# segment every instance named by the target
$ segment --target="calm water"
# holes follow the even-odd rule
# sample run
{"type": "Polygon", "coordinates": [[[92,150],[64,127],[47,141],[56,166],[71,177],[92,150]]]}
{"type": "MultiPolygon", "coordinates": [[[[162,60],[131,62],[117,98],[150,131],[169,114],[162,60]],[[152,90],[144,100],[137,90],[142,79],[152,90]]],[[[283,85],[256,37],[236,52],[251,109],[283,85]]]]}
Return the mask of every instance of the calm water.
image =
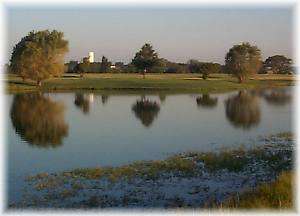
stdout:
{"type": "Polygon", "coordinates": [[[161,95],[102,95],[94,93],[87,93],[83,94],[75,93],[29,94],[6,95],[7,103],[7,121],[8,181],[8,194],[9,201],[17,199],[20,195],[24,176],[42,172],[50,172],[66,170],[80,167],[115,166],[138,160],[162,159],[171,154],[188,151],[216,151],[223,148],[234,147],[242,144],[249,145],[260,135],[265,135],[292,130],[292,88],[260,91],[236,92],[221,94],[200,95],[195,94],[161,95]]]}

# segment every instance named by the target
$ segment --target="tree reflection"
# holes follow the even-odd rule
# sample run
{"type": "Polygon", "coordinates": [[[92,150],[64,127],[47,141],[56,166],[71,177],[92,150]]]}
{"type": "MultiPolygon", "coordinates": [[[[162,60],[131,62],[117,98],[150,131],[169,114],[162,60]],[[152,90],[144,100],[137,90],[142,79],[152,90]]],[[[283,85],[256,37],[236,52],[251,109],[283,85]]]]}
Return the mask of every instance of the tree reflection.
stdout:
{"type": "Polygon", "coordinates": [[[107,102],[109,98],[109,96],[107,95],[101,95],[101,100],[103,105],[105,105],[107,102]]]}
{"type": "Polygon", "coordinates": [[[133,112],[134,112],[136,117],[141,120],[142,124],[146,127],[150,127],[154,120],[157,116],[160,110],[160,108],[159,104],[155,101],[152,101],[149,99],[144,98],[146,97],[142,97],[142,99],[137,101],[136,102],[132,107],[133,112]]]}
{"type": "Polygon", "coordinates": [[[211,98],[209,94],[204,94],[200,97],[197,97],[196,100],[198,106],[206,107],[207,108],[211,108],[216,106],[218,101],[218,98],[211,98]]]}
{"type": "Polygon", "coordinates": [[[84,94],[80,93],[76,93],[75,96],[74,104],[80,109],[81,109],[84,114],[88,114],[90,110],[90,105],[89,101],[90,102],[88,98],[86,98],[84,94]]]}
{"type": "Polygon", "coordinates": [[[282,106],[287,104],[290,103],[291,99],[291,95],[286,92],[287,91],[281,90],[274,90],[269,93],[265,94],[264,97],[267,102],[268,103],[272,105],[278,106],[282,106]]]}
{"type": "Polygon", "coordinates": [[[249,129],[252,127],[257,125],[260,121],[260,110],[258,102],[257,97],[254,96],[243,91],[240,91],[237,96],[233,96],[229,98],[225,101],[225,106],[227,119],[236,127],[241,127],[245,129],[249,129]]]}
{"type": "Polygon", "coordinates": [[[166,98],[166,94],[162,93],[161,93],[158,95],[161,103],[165,103],[166,98]]]}
{"type": "Polygon", "coordinates": [[[62,103],[54,102],[48,97],[46,97],[41,94],[23,94],[14,96],[13,102],[11,108],[10,115],[13,127],[15,128],[16,133],[20,135],[22,139],[26,141],[30,144],[40,147],[56,147],[62,145],[62,139],[68,135],[68,124],[65,123],[64,118],[64,107],[62,103]]]}

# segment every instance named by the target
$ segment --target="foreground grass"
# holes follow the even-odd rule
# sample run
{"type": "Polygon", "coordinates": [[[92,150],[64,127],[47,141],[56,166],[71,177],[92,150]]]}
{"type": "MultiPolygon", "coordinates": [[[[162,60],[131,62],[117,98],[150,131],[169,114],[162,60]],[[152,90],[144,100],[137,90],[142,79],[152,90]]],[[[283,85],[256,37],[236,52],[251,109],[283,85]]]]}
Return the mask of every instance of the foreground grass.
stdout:
{"type": "Polygon", "coordinates": [[[243,89],[270,87],[277,87],[290,85],[294,85],[295,80],[295,76],[289,75],[255,75],[243,84],[238,83],[236,79],[230,75],[224,74],[212,74],[208,80],[202,80],[201,75],[191,74],[147,74],[146,79],[142,79],[141,75],[137,74],[86,74],[85,77],[81,78],[76,74],[67,74],[60,78],[54,78],[44,81],[43,86],[39,88],[31,81],[23,82],[20,77],[13,75],[8,75],[6,79],[6,91],[12,93],[41,90],[44,91],[61,91],[84,90],[111,91],[134,92],[137,90],[158,91],[175,92],[193,92],[197,93],[220,92],[243,89]]]}
{"type": "Polygon", "coordinates": [[[291,170],[286,172],[282,172],[279,176],[274,182],[261,184],[256,188],[252,190],[247,191],[238,196],[234,196],[230,198],[218,207],[235,209],[236,208],[243,209],[256,208],[256,209],[260,208],[264,209],[277,208],[284,208],[282,209],[289,208],[287,209],[293,208],[294,197],[293,194],[293,186],[292,188],[293,182],[294,174],[291,170]]]}
{"type": "Polygon", "coordinates": [[[277,208],[284,209],[293,207],[292,179],[293,175],[293,159],[294,139],[292,133],[281,133],[276,135],[267,136],[259,139],[262,143],[249,149],[242,147],[238,149],[228,149],[217,153],[213,152],[189,152],[178,154],[162,160],[140,161],[117,167],[81,168],[58,173],[42,173],[26,178],[30,188],[23,203],[12,203],[10,207],[42,207],[59,208],[124,207],[163,207],[168,208],[172,207],[221,208],[238,209],[277,208]]]}

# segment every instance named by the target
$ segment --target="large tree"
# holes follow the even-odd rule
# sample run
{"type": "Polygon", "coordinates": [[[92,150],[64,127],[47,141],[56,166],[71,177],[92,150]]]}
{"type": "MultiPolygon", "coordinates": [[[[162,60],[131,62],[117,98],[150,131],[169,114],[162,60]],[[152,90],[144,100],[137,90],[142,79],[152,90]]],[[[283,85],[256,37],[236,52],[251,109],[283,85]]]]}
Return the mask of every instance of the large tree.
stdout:
{"type": "Polygon", "coordinates": [[[41,85],[41,81],[42,81],[52,76],[57,76],[61,75],[64,71],[64,56],[68,49],[68,41],[63,39],[64,36],[62,32],[45,30],[46,31],[34,31],[30,32],[27,36],[23,37],[21,40],[14,48],[11,56],[10,63],[11,70],[15,73],[19,75],[24,79],[28,78],[29,79],[36,81],[38,85],[41,85]]]}
{"type": "Polygon", "coordinates": [[[226,55],[225,60],[225,66],[228,73],[231,73],[238,78],[239,82],[242,83],[249,75],[257,73],[260,69],[262,64],[261,57],[261,53],[259,49],[255,46],[251,46],[250,44],[246,42],[239,45],[234,45],[229,51],[226,55]]]}
{"type": "Polygon", "coordinates": [[[270,57],[269,57],[265,60],[264,65],[264,70],[265,70],[269,69],[273,71],[273,73],[280,74],[285,74],[291,72],[292,68],[292,60],[282,55],[275,55],[270,57]]]}
{"type": "Polygon", "coordinates": [[[140,51],[136,53],[134,59],[133,57],[132,63],[135,67],[141,71],[142,71],[143,77],[144,78],[145,78],[145,74],[147,71],[149,69],[156,65],[158,61],[158,54],[155,52],[150,44],[146,43],[141,49],[140,51]]]}

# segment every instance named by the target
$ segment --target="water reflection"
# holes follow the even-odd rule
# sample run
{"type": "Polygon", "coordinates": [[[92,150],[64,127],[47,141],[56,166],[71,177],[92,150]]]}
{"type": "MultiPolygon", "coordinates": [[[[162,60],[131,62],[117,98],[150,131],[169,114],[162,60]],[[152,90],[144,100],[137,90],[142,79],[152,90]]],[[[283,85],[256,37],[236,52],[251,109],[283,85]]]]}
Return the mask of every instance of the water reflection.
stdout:
{"type": "Polygon", "coordinates": [[[257,126],[260,121],[260,116],[261,118],[259,105],[257,97],[250,94],[244,91],[241,91],[236,95],[228,98],[225,102],[225,110],[227,119],[236,127],[245,129],[249,129],[255,126],[257,126]]]}
{"type": "Polygon", "coordinates": [[[218,98],[211,98],[209,94],[204,94],[200,97],[197,97],[196,100],[198,106],[200,106],[208,108],[212,108],[216,106],[218,101],[218,98]]]}
{"type": "Polygon", "coordinates": [[[108,95],[107,95],[101,95],[101,101],[104,106],[108,101],[109,97],[108,95]]]}
{"type": "Polygon", "coordinates": [[[166,94],[162,93],[161,93],[157,96],[159,96],[160,101],[162,104],[165,103],[166,98],[166,94]]]}
{"type": "Polygon", "coordinates": [[[279,90],[273,90],[270,92],[265,94],[264,97],[267,103],[271,105],[280,106],[282,106],[290,103],[291,101],[291,95],[284,90],[283,90],[277,89],[279,90]]]}
{"type": "Polygon", "coordinates": [[[156,101],[152,101],[144,96],[140,99],[142,100],[137,100],[135,104],[133,104],[132,109],[132,110],[135,114],[136,118],[140,119],[142,123],[145,127],[150,127],[154,120],[157,116],[160,110],[160,106],[159,105],[156,101]]]}
{"type": "Polygon", "coordinates": [[[76,93],[75,96],[74,104],[85,114],[88,114],[90,110],[90,100],[94,100],[93,99],[93,98],[91,99],[91,97],[87,97],[87,95],[85,95],[82,93],[76,93]]]}
{"type": "Polygon", "coordinates": [[[68,124],[65,123],[64,116],[64,107],[62,103],[54,102],[50,98],[45,96],[41,94],[36,93],[34,94],[27,94],[15,95],[13,101],[10,112],[10,115],[13,127],[15,128],[16,133],[20,135],[22,139],[26,141],[30,144],[40,147],[56,147],[62,145],[62,139],[68,135],[68,124]]]}

